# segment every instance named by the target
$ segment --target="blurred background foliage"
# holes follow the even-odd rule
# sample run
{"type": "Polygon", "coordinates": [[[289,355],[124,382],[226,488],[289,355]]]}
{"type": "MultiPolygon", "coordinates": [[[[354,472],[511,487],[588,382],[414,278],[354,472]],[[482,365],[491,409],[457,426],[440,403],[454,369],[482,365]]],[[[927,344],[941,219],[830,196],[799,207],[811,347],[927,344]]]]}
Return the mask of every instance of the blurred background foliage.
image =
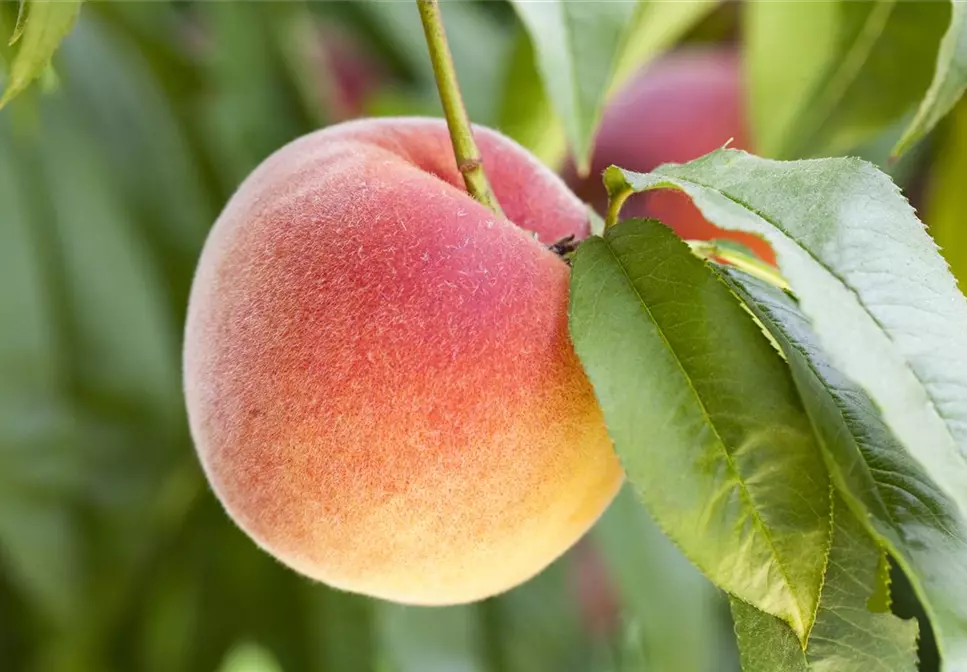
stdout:
{"type": "MultiPolygon", "coordinates": [[[[473,605],[440,610],[403,607],[343,594],[303,579],[265,555],[229,522],[204,482],[188,434],[180,386],[180,339],[191,275],[208,228],[240,180],[271,151],[305,132],[360,115],[440,114],[417,12],[412,2],[89,2],[41,82],[0,112],[0,669],[27,672],[175,671],[626,672],[630,670],[723,671],[738,669],[726,602],[660,533],[629,492],[620,497],[587,538],[537,578],[510,593],[473,605]]],[[[563,132],[541,87],[532,43],[509,3],[445,2],[444,15],[471,118],[509,133],[558,169],[567,154],[563,132]]],[[[784,95],[770,117],[761,87],[750,94],[759,135],[777,156],[857,152],[883,165],[930,74],[936,46],[913,64],[905,89],[877,84],[898,68],[883,45],[871,77],[843,101],[819,85],[814,116],[794,126],[809,131],[795,137],[776,121],[795,114],[784,95]]],[[[967,277],[965,228],[959,226],[967,164],[967,112],[962,105],[939,129],[936,153],[927,141],[890,169],[926,217],[962,278],[967,277]]],[[[795,17],[772,4],[707,3],[685,26],[651,8],[656,53],[684,43],[743,43],[755,81],[781,85],[782,64],[772,42],[795,17]]],[[[855,42],[866,2],[854,6],[829,49],[838,54],[855,42]]],[[[12,33],[19,5],[0,1],[0,36],[12,33]]],[[[897,607],[916,614],[918,606],[899,576],[897,607]]],[[[917,15],[939,39],[945,17],[917,15]]],[[[890,30],[902,34],[910,23],[899,20],[890,30]]]]}

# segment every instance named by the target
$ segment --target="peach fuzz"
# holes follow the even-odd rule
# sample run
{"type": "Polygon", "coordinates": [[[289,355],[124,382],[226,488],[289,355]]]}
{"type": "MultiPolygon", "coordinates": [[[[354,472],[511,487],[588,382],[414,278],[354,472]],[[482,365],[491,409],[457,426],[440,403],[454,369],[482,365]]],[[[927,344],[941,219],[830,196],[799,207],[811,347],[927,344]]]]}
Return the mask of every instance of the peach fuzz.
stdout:
{"type": "Polygon", "coordinates": [[[624,479],[590,386],[570,344],[567,327],[568,266],[544,246],[569,234],[588,235],[587,210],[562,181],[512,141],[486,128],[474,128],[486,169],[507,218],[496,216],[466,194],[442,119],[398,118],[346,122],[297,139],[268,158],[245,180],[219,217],[203,250],[191,292],[184,355],[185,390],[192,434],[206,475],[229,515],[264,549],[297,571],[338,588],[410,604],[439,605],[473,601],[504,591],[536,574],[578,540],[610,502],[624,479]]]}
{"type": "MultiPolygon", "coordinates": [[[[607,197],[600,177],[605,168],[613,164],[637,172],[647,172],[666,162],[682,163],[695,159],[726,144],[734,148],[751,149],[746,119],[741,59],[737,50],[729,45],[708,47],[683,47],[647,66],[630,80],[606,107],[595,143],[589,178],[579,178],[571,165],[565,171],[565,178],[578,194],[603,213],[607,206],[607,197]]],[[[751,234],[719,229],[706,220],[685,194],[674,190],[658,190],[632,196],[622,209],[621,218],[652,217],[663,221],[684,238],[703,240],[718,238],[732,239],[747,245],[766,261],[774,262],[774,254],[767,242],[751,234]]]]}

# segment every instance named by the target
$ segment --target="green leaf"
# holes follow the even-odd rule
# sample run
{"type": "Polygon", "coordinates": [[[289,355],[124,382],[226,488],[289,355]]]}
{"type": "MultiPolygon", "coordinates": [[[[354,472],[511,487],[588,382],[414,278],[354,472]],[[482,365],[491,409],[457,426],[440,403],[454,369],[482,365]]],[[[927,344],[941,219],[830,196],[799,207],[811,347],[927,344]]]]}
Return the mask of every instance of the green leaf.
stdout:
{"type": "Polygon", "coordinates": [[[736,150],[719,150],[687,164],[665,164],[649,174],[635,174],[611,166],[604,174],[610,192],[619,201],[632,191],[669,187],[686,191],[708,220],[723,228],[750,232],[766,238],[776,251],[779,264],[834,364],[868,393],[907,452],[959,508],[961,514],[967,511],[967,357],[967,304],[934,244],[895,185],[872,165],[851,158],[784,162],[767,160],[736,150]]]}
{"type": "Polygon", "coordinates": [[[868,672],[873,669],[888,672],[914,672],[917,668],[917,621],[904,621],[891,614],[869,611],[868,602],[883,589],[881,567],[883,553],[838,496],[834,501],[834,535],[818,613],[805,650],[785,623],[733,598],[732,606],[742,663],[743,672],[868,672]]]}
{"type": "Polygon", "coordinates": [[[839,154],[863,142],[913,110],[929,85],[940,39],[950,17],[949,2],[864,1],[838,0],[831,2],[753,2],[744,7],[746,60],[749,68],[750,110],[755,147],[764,155],[780,158],[839,154]]]}
{"type": "Polygon", "coordinates": [[[11,65],[4,92],[0,98],[0,109],[23,90],[47,68],[54,53],[65,36],[69,33],[79,15],[81,0],[30,0],[26,18],[22,25],[18,19],[18,26],[23,25],[22,32],[16,34],[19,38],[19,49],[11,65]]]}
{"type": "Polygon", "coordinates": [[[661,0],[639,1],[639,8],[633,18],[633,22],[624,41],[624,47],[620,54],[611,83],[611,93],[622,86],[646,64],[674,45],[692,28],[709,14],[719,4],[719,0],[689,0],[685,2],[669,2],[661,0]]]}
{"type": "Polygon", "coordinates": [[[962,102],[956,108],[943,129],[943,139],[938,145],[925,210],[925,220],[932,236],[940,248],[958,282],[962,291],[967,291],[967,226],[964,221],[967,210],[967,191],[963,187],[964,178],[967,174],[967,103],[962,102]]]}
{"type": "Polygon", "coordinates": [[[571,279],[570,328],[575,347],[593,385],[626,473],[658,525],[715,584],[789,623],[802,639],[813,622],[829,540],[829,483],[821,455],[785,364],[723,282],[665,226],[653,220],[629,220],[608,229],[603,237],[586,240],[575,254],[571,279]]]}
{"type": "MultiPolygon", "coordinates": [[[[953,670],[967,669],[967,523],[954,502],[944,495],[892,435],[867,395],[832,366],[807,320],[792,297],[740,272],[723,271],[728,282],[782,348],[820,440],[833,478],[860,520],[897,558],[927,610],[947,668],[953,670]]],[[[881,611],[888,609],[887,591],[877,599],[881,611]]]]}
{"type": "Polygon", "coordinates": [[[569,2],[565,0],[552,0],[548,2],[528,2],[524,0],[511,1],[531,36],[537,56],[537,61],[548,95],[563,123],[579,171],[585,174],[588,170],[593,137],[600,119],[601,111],[623,43],[637,6],[637,2],[569,2]]]}
{"type": "Polygon", "coordinates": [[[721,594],[687,560],[661,532],[638,501],[631,486],[627,484],[591,532],[591,538],[601,552],[615,584],[623,618],[643,655],[643,663],[635,669],[672,670],[679,672],[722,672],[738,669],[728,618],[722,618],[725,604],[721,594]]]}
{"type": "MultiPolygon", "coordinates": [[[[562,163],[567,150],[565,132],[560,116],[554,114],[547,90],[542,84],[538,61],[541,55],[535,53],[533,42],[522,30],[507,61],[502,101],[498,117],[497,127],[533,152],[548,165],[557,166],[562,163]]],[[[674,45],[685,33],[714,9],[719,0],[691,0],[687,2],[642,1],[631,18],[631,23],[621,41],[623,47],[615,59],[613,77],[604,67],[597,77],[605,79],[609,85],[604,92],[596,89],[589,101],[594,117],[591,136],[596,129],[598,111],[594,106],[599,107],[646,64],[674,45]]],[[[523,12],[548,11],[523,1],[523,12]]],[[[566,3],[566,10],[581,9],[578,3],[566,3]]]]}
{"type": "Polygon", "coordinates": [[[950,24],[941,42],[935,68],[933,80],[914,118],[893,150],[894,156],[902,154],[934,128],[943,116],[950,112],[967,87],[967,3],[953,0],[950,24]]]}
{"type": "Polygon", "coordinates": [[[734,597],[730,599],[741,663],[742,672],[808,672],[809,668],[803,649],[794,632],[782,621],[734,597]]]}
{"type": "Polygon", "coordinates": [[[558,166],[563,162],[567,150],[563,127],[558,117],[554,115],[536,67],[534,51],[530,39],[524,31],[520,30],[506,65],[502,99],[498,115],[497,128],[529,150],[546,165],[558,166]]]}
{"type": "Polygon", "coordinates": [[[19,40],[23,33],[27,14],[25,10],[27,6],[27,0],[18,0],[18,5],[16,21],[15,25],[8,43],[8,45],[13,46],[19,40]]]}

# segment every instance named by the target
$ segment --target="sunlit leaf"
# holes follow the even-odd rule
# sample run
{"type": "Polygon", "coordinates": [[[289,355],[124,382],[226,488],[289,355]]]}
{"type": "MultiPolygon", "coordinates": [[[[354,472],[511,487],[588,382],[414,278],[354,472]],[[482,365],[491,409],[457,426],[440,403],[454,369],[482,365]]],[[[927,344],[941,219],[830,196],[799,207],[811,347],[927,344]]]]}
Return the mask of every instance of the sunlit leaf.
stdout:
{"type": "Polygon", "coordinates": [[[830,2],[750,2],[744,7],[746,60],[749,68],[750,110],[755,147],[764,155],[780,158],[839,154],[866,140],[914,109],[929,85],[936,60],[939,42],[950,16],[949,2],[859,1],[837,0],[830,2]]]}
{"type": "Polygon", "coordinates": [[[833,540],[816,620],[804,649],[786,624],[734,598],[732,606],[742,662],[743,672],[867,672],[874,669],[886,672],[915,672],[917,668],[917,624],[915,620],[904,621],[889,613],[874,612],[869,609],[870,600],[882,589],[883,576],[880,570],[883,552],[869,536],[840,498],[836,496],[833,509],[834,525],[833,540]]]}
{"type": "Polygon", "coordinates": [[[649,174],[635,174],[612,167],[604,174],[610,192],[620,200],[630,192],[666,187],[684,190],[710,221],[723,228],[750,232],[766,238],[776,251],[779,264],[834,364],[868,393],[907,452],[963,513],[967,511],[967,357],[967,303],[932,241],[895,185],[872,165],[851,158],[783,162],[767,160],[736,150],[719,150],[687,164],[665,164],[649,174]]]}
{"type": "MultiPolygon", "coordinates": [[[[887,546],[902,566],[927,610],[948,670],[967,668],[967,522],[952,500],[943,494],[891,434],[868,396],[832,366],[808,323],[792,297],[739,272],[724,272],[728,281],[782,348],[823,448],[834,480],[861,521],[887,546]]],[[[888,608],[880,595],[881,609],[888,608]]]]}
{"type": "Polygon", "coordinates": [[[950,111],[967,88],[967,3],[953,0],[950,24],[942,40],[936,63],[933,80],[919,108],[915,117],[894,149],[894,155],[902,154],[923,137],[950,111]]]}
{"type": "Polygon", "coordinates": [[[10,37],[8,44],[12,46],[19,40],[23,33],[27,15],[26,8],[29,0],[18,0],[18,5],[15,25],[10,37]]]}
{"type": "Polygon", "coordinates": [[[532,38],[538,66],[549,98],[562,121],[577,165],[581,173],[588,170],[593,138],[610,82],[638,4],[634,2],[614,2],[594,3],[553,0],[546,2],[528,2],[524,0],[513,0],[513,5],[532,38]]]}
{"type": "Polygon", "coordinates": [[[604,237],[585,240],[574,257],[571,284],[570,326],[575,348],[589,376],[627,475],[658,525],[710,579],[725,590],[788,622],[802,639],[808,633],[815,612],[829,540],[829,481],[812,431],[785,364],[723,282],[665,226],[653,220],[628,220],[606,230],[604,237]]]}
{"type": "Polygon", "coordinates": [[[563,163],[567,150],[567,144],[562,124],[552,109],[536,66],[534,50],[527,34],[521,29],[507,63],[501,105],[498,115],[497,128],[529,150],[546,165],[557,168],[563,163]]]}
{"type": "MultiPolygon", "coordinates": [[[[531,39],[521,31],[507,62],[505,83],[497,126],[533,152],[548,165],[559,167],[565,157],[567,145],[558,99],[549,100],[547,91],[551,89],[541,77],[560,76],[557,72],[547,76],[541,52],[536,53],[531,39]]],[[[695,0],[687,2],[640,1],[620,42],[621,48],[613,64],[613,73],[609,72],[606,63],[595,77],[607,79],[607,90],[594,90],[594,97],[588,94],[588,109],[593,110],[594,120],[591,132],[596,131],[598,108],[646,64],[674,45],[677,40],[715,7],[718,0],[695,0]]],[[[545,11],[549,8],[536,8],[525,2],[519,10],[525,14],[545,11]]],[[[563,4],[565,12],[573,11],[572,2],[563,4]]],[[[583,54],[576,54],[574,58],[583,58],[583,54]]],[[[532,36],[534,28],[528,23],[532,36]]],[[[570,141],[575,146],[573,134],[570,141]]],[[[634,3],[623,3],[630,7],[634,3]]]]}
{"type": "Polygon", "coordinates": [[[63,38],[69,33],[75,22],[80,10],[81,0],[29,0],[29,5],[26,10],[26,18],[18,20],[16,32],[18,50],[9,70],[3,93],[0,97],[0,108],[20,93],[47,68],[53,55],[63,38]]]}

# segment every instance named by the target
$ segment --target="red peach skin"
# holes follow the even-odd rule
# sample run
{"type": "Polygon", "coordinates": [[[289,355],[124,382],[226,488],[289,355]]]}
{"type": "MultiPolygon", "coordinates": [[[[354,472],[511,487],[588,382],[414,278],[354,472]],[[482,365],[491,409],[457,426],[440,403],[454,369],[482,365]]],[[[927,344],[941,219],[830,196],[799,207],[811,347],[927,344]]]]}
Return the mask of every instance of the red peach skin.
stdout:
{"type": "Polygon", "coordinates": [[[404,603],[438,605],[474,601],[508,589],[536,574],[574,543],[609,505],[623,478],[591,388],[571,347],[567,329],[568,266],[524,230],[536,232],[544,243],[589,232],[585,208],[560,180],[511,140],[484,128],[474,129],[489,176],[507,219],[496,216],[465,193],[443,120],[400,118],[348,122],[300,138],[269,157],[239,188],[216,223],[202,253],[190,298],[184,357],[185,389],[192,433],[205,473],[230,516],[262,547],[294,569],[335,587],[404,603]]]}

